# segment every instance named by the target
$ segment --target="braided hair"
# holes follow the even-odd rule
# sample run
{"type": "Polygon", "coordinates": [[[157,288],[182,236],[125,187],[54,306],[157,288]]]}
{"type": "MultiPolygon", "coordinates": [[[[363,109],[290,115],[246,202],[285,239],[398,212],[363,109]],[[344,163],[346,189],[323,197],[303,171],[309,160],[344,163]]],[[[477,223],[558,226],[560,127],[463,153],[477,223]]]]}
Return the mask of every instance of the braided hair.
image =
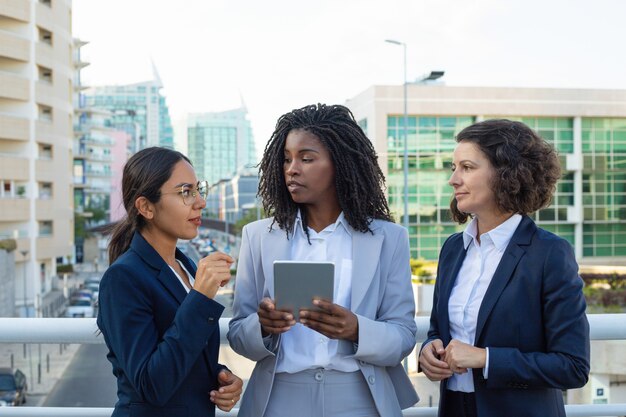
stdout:
{"type": "MultiPolygon", "coordinates": [[[[287,136],[293,130],[300,129],[315,135],[329,152],[335,169],[335,185],[339,204],[347,222],[354,229],[361,232],[371,232],[369,225],[373,219],[393,221],[384,193],[385,179],[377,161],[377,155],[371,142],[356,122],[350,110],[343,105],[334,105],[316,104],[294,110],[281,116],[278,120],[274,131],[265,148],[260,165],[260,177],[258,193],[266,213],[274,218],[270,229],[275,223],[289,234],[293,232],[293,227],[300,205],[293,201],[286,185],[284,173],[284,149],[287,136]]],[[[303,228],[308,238],[308,232],[306,210],[301,210],[303,228]]]]}

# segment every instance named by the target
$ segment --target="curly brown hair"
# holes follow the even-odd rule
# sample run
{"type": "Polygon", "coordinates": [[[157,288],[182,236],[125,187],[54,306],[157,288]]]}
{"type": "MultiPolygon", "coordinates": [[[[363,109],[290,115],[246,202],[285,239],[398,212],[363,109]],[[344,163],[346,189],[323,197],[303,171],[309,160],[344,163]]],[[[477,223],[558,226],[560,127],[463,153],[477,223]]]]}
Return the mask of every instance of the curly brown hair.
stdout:
{"type": "MultiPolygon", "coordinates": [[[[476,144],[494,167],[495,173],[491,188],[494,192],[497,206],[503,212],[530,214],[549,205],[561,174],[561,169],[555,149],[524,123],[504,119],[494,119],[476,123],[463,129],[456,137],[457,142],[470,142],[476,144]]],[[[471,214],[462,212],[458,209],[456,198],[452,198],[450,205],[452,219],[461,224],[466,222],[471,214]]]]}

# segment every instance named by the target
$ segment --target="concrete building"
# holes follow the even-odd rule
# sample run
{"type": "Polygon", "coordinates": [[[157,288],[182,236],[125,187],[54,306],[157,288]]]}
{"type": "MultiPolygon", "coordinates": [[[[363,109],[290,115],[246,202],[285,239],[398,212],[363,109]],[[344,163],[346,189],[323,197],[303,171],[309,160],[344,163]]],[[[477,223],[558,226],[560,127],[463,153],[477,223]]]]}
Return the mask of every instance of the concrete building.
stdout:
{"type": "MultiPolygon", "coordinates": [[[[551,206],[535,214],[534,218],[541,227],[555,232],[573,243],[579,263],[606,265],[626,263],[626,90],[454,87],[442,85],[408,85],[408,198],[411,253],[414,258],[436,259],[445,239],[459,228],[448,219],[448,208],[453,189],[447,184],[455,136],[461,129],[476,121],[493,118],[507,118],[523,121],[558,149],[563,169],[563,175],[551,206]]],[[[388,200],[396,221],[401,222],[403,214],[403,155],[404,149],[403,86],[372,86],[346,103],[373,142],[387,180],[388,200]]]]}
{"type": "Polygon", "coordinates": [[[173,131],[169,113],[165,98],[160,91],[163,86],[157,71],[153,66],[153,80],[127,85],[91,87],[86,92],[87,107],[107,110],[112,113],[111,127],[127,132],[132,137],[128,150],[133,153],[146,147],[155,146],[161,146],[173,148],[173,131]]]}
{"type": "Polygon", "coordinates": [[[50,290],[52,277],[56,272],[56,264],[70,258],[73,252],[72,163],[72,73],[71,1],[67,0],[5,0],[0,3],[0,236],[17,239],[15,278],[16,315],[33,316],[41,313],[41,299],[50,290]]]}
{"type": "Polygon", "coordinates": [[[240,170],[230,179],[226,179],[219,181],[211,186],[207,200],[206,210],[208,218],[221,220],[230,223],[235,223],[251,211],[258,212],[258,202],[256,196],[259,181],[257,168],[245,168],[240,170]]]}
{"type": "Polygon", "coordinates": [[[214,184],[223,179],[229,179],[233,177],[236,171],[244,167],[256,165],[256,158],[255,145],[250,122],[247,117],[247,110],[243,104],[241,108],[222,112],[210,113],[198,113],[188,115],[187,126],[188,156],[192,162],[200,179],[207,180],[210,184],[214,184]]]}

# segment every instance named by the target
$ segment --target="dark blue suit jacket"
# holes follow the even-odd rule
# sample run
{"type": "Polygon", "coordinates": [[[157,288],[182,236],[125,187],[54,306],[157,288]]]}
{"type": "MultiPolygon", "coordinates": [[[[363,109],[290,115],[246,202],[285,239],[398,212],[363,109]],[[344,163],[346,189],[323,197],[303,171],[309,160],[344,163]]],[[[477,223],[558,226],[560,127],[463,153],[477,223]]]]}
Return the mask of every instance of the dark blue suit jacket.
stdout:
{"type": "MultiPolygon", "coordinates": [[[[473,369],[478,417],[565,416],[561,390],[583,386],[588,381],[590,347],[588,322],[585,313],[586,305],[582,291],[583,282],[578,275],[578,268],[572,248],[568,242],[551,233],[537,227],[529,217],[524,216],[505,251],[482,302],[478,315],[475,346],[489,348],[488,380],[483,379],[483,369],[473,369]]],[[[440,255],[434,299],[427,342],[439,338],[446,347],[451,339],[449,327],[448,302],[453,286],[466,254],[461,233],[453,235],[445,242],[440,255]]],[[[441,385],[440,416],[447,416],[442,406],[446,393],[446,380],[441,385]]]]}
{"type": "MultiPolygon", "coordinates": [[[[168,265],[139,233],[135,233],[129,249],[113,263],[105,273],[100,284],[98,323],[110,352],[108,356],[118,383],[118,398],[113,417],[127,416],[134,417],[198,417],[215,416],[214,404],[209,400],[209,392],[218,387],[217,374],[223,367],[217,363],[220,342],[219,319],[225,307],[192,289],[188,295],[168,265]]],[[[176,258],[181,260],[190,273],[195,274],[195,265],[177,249],[176,258]]]]}

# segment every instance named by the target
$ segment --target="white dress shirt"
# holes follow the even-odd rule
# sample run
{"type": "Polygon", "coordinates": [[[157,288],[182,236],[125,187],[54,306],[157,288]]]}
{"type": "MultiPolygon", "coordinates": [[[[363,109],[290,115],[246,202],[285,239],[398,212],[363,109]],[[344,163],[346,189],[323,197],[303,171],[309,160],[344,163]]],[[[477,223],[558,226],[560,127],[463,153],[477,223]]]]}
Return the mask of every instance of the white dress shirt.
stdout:
{"type": "MultiPolygon", "coordinates": [[[[334,303],[350,309],[351,303],[352,271],[352,237],[347,223],[342,212],[335,222],[318,233],[309,227],[310,245],[303,229],[299,212],[294,225],[291,248],[291,260],[298,261],[322,261],[333,262],[335,266],[334,275],[334,303]]],[[[280,352],[277,363],[276,372],[296,373],[307,369],[322,368],[346,372],[359,371],[357,360],[345,358],[355,352],[338,352],[339,342],[331,339],[298,323],[288,331],[281,335],[280,352]]]]}
{"type": "Polygon", "coordinates": [[[170,268],[174,273],[181,284],[187,293],[189,293],[194,284],[195,280],[195,279],[189,272],[185,267],[181,261],[177,259],[176,261],[177,261],[182,269],[186,274],[188,278],[191,287],[187,287],[183,280],[176,271],[171,265],[168,265],[170,268]]]}
{"type": "MultiPolygon", "coordinates": [[[[475,340],[478,314],[482,301],[507,246],[522,219],[522,215],[516,214],[492,230],[480,236],[480,243],[476,240],[477,230],[476,218],[472,219],[463,234],[464,246],[467,252],[451,293],[448,304],[450,332],[452,338],[474,346],[475,340]]],[[[474,385],[471,369],[465,374],[455,374],[448,380],[447,389],[455,391],[468,392],[474,392],[474,385]]],[[[486,365],[483,371],[484,378],[488,377],[489,352],[487,347],[486,365]]]]}

